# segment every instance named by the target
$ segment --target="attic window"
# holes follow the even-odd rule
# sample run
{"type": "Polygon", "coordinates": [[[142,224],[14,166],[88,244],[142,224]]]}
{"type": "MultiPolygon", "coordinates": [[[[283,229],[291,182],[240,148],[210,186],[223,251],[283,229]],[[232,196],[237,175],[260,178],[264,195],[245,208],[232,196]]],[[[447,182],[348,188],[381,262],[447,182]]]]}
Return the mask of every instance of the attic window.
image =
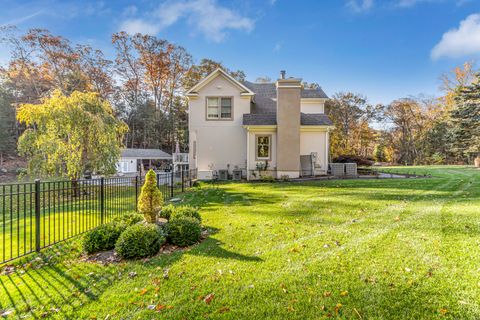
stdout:
{"type": "Polygon", "coordinates": [[[232,97],[207,97],[206,107],[207,111],[207,119],[212,120],[220,119],[223,120],[232,120],[232,97]]]}

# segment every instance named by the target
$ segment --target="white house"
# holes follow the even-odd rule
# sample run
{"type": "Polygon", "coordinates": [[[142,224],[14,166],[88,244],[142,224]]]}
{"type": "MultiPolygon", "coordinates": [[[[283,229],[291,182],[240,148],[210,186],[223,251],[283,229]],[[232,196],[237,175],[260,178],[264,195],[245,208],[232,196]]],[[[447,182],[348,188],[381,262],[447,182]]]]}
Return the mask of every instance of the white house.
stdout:
{"type": "Polygon", "coordinates": [[[321,88],[309,89],[303,87],[301,79],[285,77],[285,72],[281,71],[281,77],[274,83],[265,83],[239,82],[222,69],[217,69],[197,84],[186,93],[189,100],[189,168],[197,168],[199,179],[211,179],[220,173],[224,176],[227,171],[230,176],[235,173],[242,172],[242,176],[252,180],[266,174],[279,178],[296,178],[303,175],[319,175],[327,173],[329,157],[329,131],[333,128],[331,120],[324,114],[324,103],[328,98],[321,88]]]}

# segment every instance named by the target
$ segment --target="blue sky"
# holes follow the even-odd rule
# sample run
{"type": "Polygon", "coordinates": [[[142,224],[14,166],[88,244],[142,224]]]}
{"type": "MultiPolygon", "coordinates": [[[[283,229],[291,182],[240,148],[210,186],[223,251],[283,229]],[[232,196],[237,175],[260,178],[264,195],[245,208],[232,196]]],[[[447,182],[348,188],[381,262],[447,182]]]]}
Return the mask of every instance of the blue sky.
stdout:
{"type": "MultiPolygon", "coordinates": [[[[366,95],[372,103],[388,103],[393,99],[422,93],[428,95],[438,94],[439,75],[466,61],[480,59],[480,0],[248,0],[207,0],[153,1],[149,0],[129,1],[64,1],[56,0],[22,1],[0,0],[0,25],[14,24],[23,30],[34,27],[46,28],[77,43],[88,43],[103,50],[108,56],[113,57],[110,35],[120,30],[153,34],[185,47],[198,62],[203,56],[221,61],[230,68],[245,70],[248,79],[253,80],[260,76],[268,76],[275,80],[281,68],[287,70],[287,75],[301,77],[306,81],[319,83],[328,94],[348,90],[366,95]]],[[[5,47],[0,47],[0,62],[6,62],[8,53],[5,47]]]]}

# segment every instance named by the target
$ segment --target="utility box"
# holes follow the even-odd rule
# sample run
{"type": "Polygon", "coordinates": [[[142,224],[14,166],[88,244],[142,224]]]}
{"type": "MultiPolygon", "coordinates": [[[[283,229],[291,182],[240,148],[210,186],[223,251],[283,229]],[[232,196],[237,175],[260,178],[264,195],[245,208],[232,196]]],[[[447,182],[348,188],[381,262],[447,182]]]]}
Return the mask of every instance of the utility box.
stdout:
{"type": "Polygon", "coordinates": [[[228,180],[228,170],[218,170],[219,174],[219,180],[228,180]]]}
{"type": "Polygon", "coordinates": [[[234,180],[238,181],[242,179],[242,170],[236,170],[238,169],[234,170],[233,171],[233,180],[234,180]]]}
{"type": "Polygon", "coordinates": [[[358,175],[357,170],[357,163],[346,163],[345,166],[345,174],[348,176],[354,176],[356,177],[358,175]]]}
{"type": "Polygon", "coordinates": [[[345,174],[345,164],[341,163],[330,163],[331,173],[331,175],[336,176],[344,176],[345,174]]]}

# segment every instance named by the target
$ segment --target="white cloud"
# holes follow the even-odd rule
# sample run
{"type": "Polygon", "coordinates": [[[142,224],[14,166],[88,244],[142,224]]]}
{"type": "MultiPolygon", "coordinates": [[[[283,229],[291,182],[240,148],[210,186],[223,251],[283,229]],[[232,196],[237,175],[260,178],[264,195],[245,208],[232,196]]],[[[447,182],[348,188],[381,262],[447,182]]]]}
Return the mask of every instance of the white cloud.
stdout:
{"type": "Polygon", "coordinates": [[[448,1],[449,2],[454,2],[457,6],[461,6],[471,1],[469,0],[456,0],[452,1],[444,0],[395,0],[397,1],[395,5],[398,7],[405,8],[410,8],[422,3],[443,3],[448,1]]]}
{"type": "Polygon", "coordinates": [[[349,0],[346,4],[347,7],[353,11],[359,13],[368,11],[373,8],[374,4],[374,0],[349,0]]]}
{"type": "Polygon", "coordinates": [[[238,30],[248,32],[252,31],[255,23],[253,19],[243,16],[236,12],[226,7],[221,6],[214,0],[190,0],[176,1],[168,0],[160,5],[157,10],[141,19],[127,19],[120,25],[121,29],[129,33],[133,33],[137,32],[150,34],[154,34],[183,20],[189,25],[193,33],[202,33],[206,38],[215,42],[220,42],[225,39],[228,30],[238,30]]]}
{"type": "Polygon", "coordinates": [[[22,23],[38,16],[44,14],[44,10],[40,10],[38,11],[28,15],[24,16],[8,21],[5,23],[0,25],[0,27],[9,26],[16,26],[22,24],[22,23]]]}
{"type": "Polygon", "coordinates": [[[460,27],[452,29],[443,34],[441,41],[431,50],[431,58],[435,60],[444,57],[462,57],[474,54],[480,54],[480,14],[472,14],[464,20],[460,22],[460,27]]]}
{"type": "Polygon", "coordinates": [[[120,30],[126,32],[130,34],[143,33],[141,34],[155,35],[159,32],[161,28],[158,24],[153,24],[146,21],[142,19],[128,19],[123,22],[120,27],[120,30]]]}
{"type": "Polygon", "coordinates": [[[218,42],[222,41],[227,34],[226,29],[239,30],[250,32],[254,27],[254,21],[216,3],[216,0],[187,0],[182,2],[167,1],[160,6],[156,14],[159,19],[160,27],[167,27],[175,23],[181,19],[186,19],[187,23],[191,26],[193,31],[197,30],[205,35],[209,39],[218,42]]]}

